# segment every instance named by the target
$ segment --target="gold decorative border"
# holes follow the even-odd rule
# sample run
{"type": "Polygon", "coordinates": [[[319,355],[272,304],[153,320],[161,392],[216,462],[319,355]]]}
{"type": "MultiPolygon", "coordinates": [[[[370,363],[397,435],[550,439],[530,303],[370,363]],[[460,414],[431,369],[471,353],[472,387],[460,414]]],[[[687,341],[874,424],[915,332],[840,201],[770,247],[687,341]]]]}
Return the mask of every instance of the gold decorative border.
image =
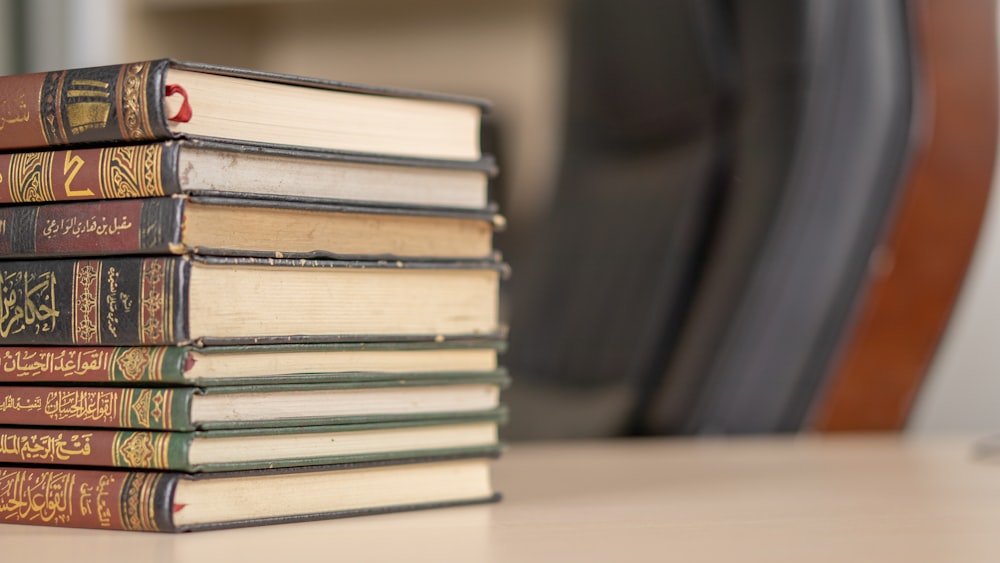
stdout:
{"type": "Polygon", "coordinates": [[[38,101],[40,109],[39,118],[41,122],[43,135],[47,146],[63,145],[68,143],[68,137],[62,121],[62,94],[66,76],[69,72],[64,70],[50,72],[46,74],[41,87],[38,101]]]}
{"type": "Polygon", "coordinates": [[[122,488],[121,507],[122,528],[126,530],[139,531],[159,531],[156,519],[155,493],[164,474],[158,473],[135,472],[129,474],[122,488]]]}
{"type": "Polygon", "coordinates": [[[119,413],[119,427],[126,428],[170,429],[173,425],[171,418],[173,397],[172,389],[124,389],[122,393],[122,401],[119,413]]]}
{"type": "Polygon", "coordinates": [[[99,260],[79,260],[74,265],[72,310],[73,344],[99,344],[101,340],[101,333],[99,325],[99,286],[103,263],[99,260]]]}
{"type": "Polygon", "coordinates": [[[149,366],[146,371],[146,380],[153,382],[161,382],[164,378],[163,370],[164,364],[164,359],[167,353],[167,349],[164,347],[156,347],[149,350],[149,366]]]}
{"type": "Polygon", "coordinates": [[[114,466],[121,467],[153,469],[169,469],[169,452],[170,434],[159,432],[116,432],[112,448],[112,461],[114,466]]]}
{"type": "Polygon", "coordinates": [[[52,184],[52,170],[54,156],[52,152],[27,152],[12,155],[9,166],[8,177],[12,202],[36,202],[51,201],[55,199],[52,184]]]}
{"type": "Polygon", "coordinates": [[[100,155],[100,183],[103,197],[113,199],[164,196],[164,189],[162,183],[162,146],[158,144],[146,145],[114,147],[102,149],[100,155]]]}
{"type": "Polygon", "coordinates": [[[122,380],[130,382],[143,381],[155,382],[162,381],[162,360],[166,350],[161,347],[150,348],[146,347],[119,347],[114,349],[110,363],[110,381],[122,380]]]}
{"type": "Polygon", "coordinates": [[[154,138],[149,121],[147,93],[147,83],[151,66],[149,62],[125,64],[121,69],[118,83],[121,114],[120,127],[124,140],[146,140],[154,138]]]}
{"type": "Polygon", "coordinates": [[[154,344],[173,343],[173,280],[176,264],[174,259],[166,258],[156,258],[143,260],[141,277],[140,340],[143,344],[154,344]]]}

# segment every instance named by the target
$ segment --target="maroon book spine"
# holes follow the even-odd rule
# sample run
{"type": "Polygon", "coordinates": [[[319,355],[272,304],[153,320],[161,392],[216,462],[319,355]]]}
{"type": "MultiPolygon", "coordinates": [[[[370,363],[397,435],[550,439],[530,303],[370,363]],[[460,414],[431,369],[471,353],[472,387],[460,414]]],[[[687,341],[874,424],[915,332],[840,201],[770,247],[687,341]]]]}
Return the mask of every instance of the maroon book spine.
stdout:
{"type": "Polygon", "coordinates": [[[0,203],[7,204],[59,201],[153,197],[179,193],[176,169],[179,150],[175,142],[149,144],[0,154],[0,203]]]}
{"type": "Polygon", "coordinates": [[[0,467],[0,522],[22,524],[140,531],[172,531],[171,504],[177,475],[169,473],[90,470],[51,468],[0,467]]]}
{"type": "Polygon", "coordinates": [[[41,205],[0,207],[0,258],[56,257],[69,256],[131,254],[167,254],[180,245],[184,199],[153,198],[41,205]]]}
{"type": "Polygon", "coordinates": [[[164,117],[163,102],[166,87],[162,78],[169,61],[145,62],[0,77],[0,151],[96,143],[141,142],[171,136],[164,117]]]}

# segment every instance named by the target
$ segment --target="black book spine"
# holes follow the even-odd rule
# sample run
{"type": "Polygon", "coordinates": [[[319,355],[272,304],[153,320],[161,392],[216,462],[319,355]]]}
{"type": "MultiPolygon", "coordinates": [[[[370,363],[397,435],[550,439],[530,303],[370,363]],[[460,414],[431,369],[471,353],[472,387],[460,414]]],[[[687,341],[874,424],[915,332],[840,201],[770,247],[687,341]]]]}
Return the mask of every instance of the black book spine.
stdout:
{"type": "Polygon", "coordinates": [[[16,261],[0,263],[0,345],[158,345],[179,343],[187,340],[186,303],[186,283],[190,268],[187,260],[175,257],[143,258],[16,261]]]}

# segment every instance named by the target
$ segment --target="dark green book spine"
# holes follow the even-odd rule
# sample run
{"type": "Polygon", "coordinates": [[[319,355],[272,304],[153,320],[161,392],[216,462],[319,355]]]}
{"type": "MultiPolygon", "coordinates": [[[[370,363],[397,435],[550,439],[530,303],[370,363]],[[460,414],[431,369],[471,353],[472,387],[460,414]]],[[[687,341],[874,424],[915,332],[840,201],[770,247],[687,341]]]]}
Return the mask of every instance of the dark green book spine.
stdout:
{"type": "Polygon", "coordinates": [[[64,345],[83,346],[114,345],[162,345],[187,341],[186,302],[186,287],[190,266],[187,260],[176,257],[144,258],[17,261],[0,263],[0,345],[64,345]]]}

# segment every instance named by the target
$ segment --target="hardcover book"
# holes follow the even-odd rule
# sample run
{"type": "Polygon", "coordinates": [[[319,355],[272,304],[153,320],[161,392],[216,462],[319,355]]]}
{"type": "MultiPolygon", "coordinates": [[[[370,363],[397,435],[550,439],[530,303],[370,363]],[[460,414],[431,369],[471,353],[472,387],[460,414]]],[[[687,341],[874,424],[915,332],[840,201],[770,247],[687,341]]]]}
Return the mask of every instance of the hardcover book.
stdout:
{"type": "Polygon", "coordinates": [[[497,352],[503,348],[503,342],[494,340],[458,340],[439,342],[379,342],[193,347],[142,346],[130,347],[87,346],[53,347],[32,346],[0,347],[0,384],[139,385],[172,385],[205,386],[282,383],[297,383],[456,377],[492,372],[498,369],[497,352]]]}
{"type": "Polygon", "coordinates": [[[412,422],[384,422],[327,426],[175,432],[27,427],[0,427],[0,464],[12,464],[93,466],[195,472],[213,472],[390,460],[447,455],[498,455],[497,425],[502,419],[503,411],[490,411],[479,416],[412,422]]]}
{"type": "Polygon", "coordinates": [[[191,474],[166,472],[100,470],[33,466],[0,466],[0,520],[6,523],[138,531],[179,532],[300,521],[496,501],[499,497],[491,488],[489,472],[490,458],[456,458],[320,466],[273,470],[191,474]]]}
{"type": "Polygon", "coordinates": [[[206,387],[84,387],[0,386],[0,425],[47,426],[191,431],[214,429],[339,424],[387,420],[410,420],[460,416],[499,408],[500,388],[508,382],[505,372],[436,379],[420,378],[411,380],[342,382],[320,384],[206,387]]]}
{"type": "Polygon", "coordinates": [[[243,197],[353,202],[367,204],[476,209],[486,209],[488,179],[497,172],[493,159],[487,156],[473,162],[414,159],[241,144],[229,142],[181,139],[152,143],[0,154],[0,204],[150,197],[184,194],[205,195],[237,195],[243,197]]]}
{"type": "Polygon", "coordinates": [[[498,335],[498,285],[503,267],[496,263],[345,262],[341,261],[194,257],[179,257],[45,260],[0,262],[0,345],[139,345],[359,341],[380,340],[437,340],[498,335]]]}
{"type": "Polygon", "coordinates": [[[317,79],[165,60],[159,60],[119,65],[0,77],[0,151],[97,143],[136,142],[179,137],[235,140],[241,142],[306,147],[422,158],[475,161],[480,158],[480,122],[485,103],[480,100],[364,86],[317,79]]]}
{"type": "Polygon", "coordinates": [[[364,259],[487,260],[492,258],[492,230],[503,225],[503,218],[493,213],[451,212],[284,202],[227,197],[175,197],[0,207],[0,258],[22,258],[132,254],[198,254],[241,256],[364,259]]]}

